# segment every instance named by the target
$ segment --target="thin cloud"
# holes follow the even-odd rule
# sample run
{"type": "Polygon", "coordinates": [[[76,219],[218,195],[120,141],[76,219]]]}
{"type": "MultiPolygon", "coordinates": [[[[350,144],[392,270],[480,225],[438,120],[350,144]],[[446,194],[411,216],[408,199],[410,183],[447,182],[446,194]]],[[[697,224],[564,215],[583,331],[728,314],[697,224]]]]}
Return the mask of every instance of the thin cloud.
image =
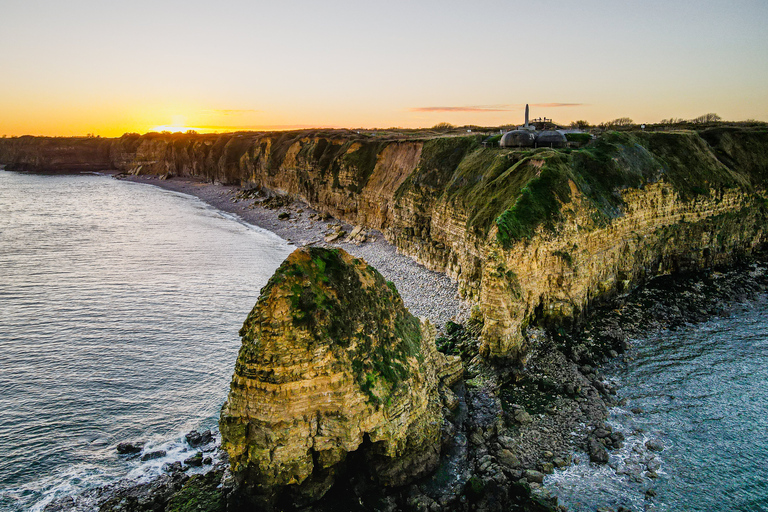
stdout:
{"type": "Polygon", "coordinates": [[[569,107],[582,106],[586,105],[582,103],[540,103],[538,104],[533,104],[529,105],[532,107],[549,108],[569,107]]]}
{"type": "Polygon", "coordinates": [[[506,112],[516,110],[520,107],[509,105],[480,105],[476,106],[445,106],[423,107],[417,107],[409,109],[410,112],[506,112]]]}

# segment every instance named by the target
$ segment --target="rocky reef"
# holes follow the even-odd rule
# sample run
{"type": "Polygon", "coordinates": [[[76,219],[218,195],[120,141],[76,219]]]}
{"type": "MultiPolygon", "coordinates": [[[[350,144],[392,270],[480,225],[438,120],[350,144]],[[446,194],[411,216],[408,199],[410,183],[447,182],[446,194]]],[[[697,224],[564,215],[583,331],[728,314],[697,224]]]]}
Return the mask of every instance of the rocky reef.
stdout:
{"type": "Polygon", "coordinates": [[[294,251],[268,282],[240,332],[243,340],[227,400],[221,414],[222,447],[228,454],[237,485],[232,500],[235,506],[268,509],[283,501],[292,504],[311,503],[324,495],[348,463],[369,472],[371,478],[385,486],[400,486],[433,470],[439,459],[442,422],[440,387],[452,384],[462,375],[460,358],[442,355],[435,349],[434,328],[409,314],[394,286],[366,263],[338,249],[304,248],[294,251]]]}

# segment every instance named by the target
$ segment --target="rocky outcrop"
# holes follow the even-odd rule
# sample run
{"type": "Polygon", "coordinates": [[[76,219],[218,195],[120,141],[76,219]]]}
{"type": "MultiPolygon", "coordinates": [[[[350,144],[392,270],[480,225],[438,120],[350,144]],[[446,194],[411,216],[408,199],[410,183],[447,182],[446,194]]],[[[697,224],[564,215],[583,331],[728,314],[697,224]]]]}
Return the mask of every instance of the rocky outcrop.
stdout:
{"type": "Polygon", "coordinates": [[[340,250],[305,248],[295,250],[270,279],[240,332],[243,339],[227,401],[223,407],[220,422],[223,448],[227,451],[240,491],[237,498],[268,509],[280,495],[298,503],[316,501],[330,488],[347,463],[357,464],[383,485],[401,485],[432,470],[438,461],[442,420],[439,392],[441,381],[451,383],[461,374],[459,358],[449,358],[435,350],[434,329],[427,323],[422,324],[406,310],[396,289],[372,267],[340,250]]]}
{"type": "MultiPolygon", "coordinates": [[[[768,131],[718,127],[700,132],[606,133],[578,150],[482,148],[480,136],[430,138],[400,135],[387,138],[341,130],[211,135],[164,134],[128,135],[113,140],[109,149],[111,166],[128,173],[189,176],[292,196],[351,224],[379,230],[403,252],[433,270],[446,273],[458,282],[461,295],[477,305],[484,319],[482,354],[522,362],[527,354],[525,328],[532,323],[550,322],[565,324],[579,319],[594,303],[637,285],[648,277],[687,268],[697,268],[731,261],[764,244],[768,177],[768,131]]],[[[30,141],[0,140],[0,162],[12,165],[29,161],[30,141]]]]}

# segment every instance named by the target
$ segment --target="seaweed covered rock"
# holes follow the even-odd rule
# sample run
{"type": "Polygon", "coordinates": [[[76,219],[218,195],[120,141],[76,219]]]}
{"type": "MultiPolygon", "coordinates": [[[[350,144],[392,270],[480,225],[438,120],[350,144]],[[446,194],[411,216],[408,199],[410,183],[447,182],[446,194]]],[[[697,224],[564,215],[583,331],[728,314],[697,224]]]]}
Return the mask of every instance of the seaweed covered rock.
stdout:
{"type": "Polygon", "coordinates": [[[371,266],[339,249],[304,248],[295,250],[270,279],[240,332],[243,340],[227,400],[222,409],[220,421],[223,448],[228,452],[236,484],[238,500],[268,508],[279,499],[306,504],[321,497],[333,484],[337,475],[353,463],[383,485],[401,485],[432,470],[438,461],[441,424],[439,389],[441,379],[455,379],[461,370],[460,362],[436,352],[433,327],[416,319],[406,309],[396,289],[371,266]]]}

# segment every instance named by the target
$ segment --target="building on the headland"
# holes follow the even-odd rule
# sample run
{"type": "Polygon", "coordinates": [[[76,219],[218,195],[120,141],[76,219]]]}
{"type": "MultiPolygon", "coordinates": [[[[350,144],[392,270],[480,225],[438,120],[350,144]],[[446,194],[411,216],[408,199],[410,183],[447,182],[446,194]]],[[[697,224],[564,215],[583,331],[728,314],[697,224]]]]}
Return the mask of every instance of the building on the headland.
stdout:
{"type": "Polygon", "coordinates": [[[554,148],[565,147],[567,143],[567,139],[565,135],[555,130],[545,130],[537,133],[535,144],[535,147],[549,147],[554,148]]]}
{"type": "MultiPolygon", "coordinates": [[[[525,114],[525,124],[503,134],[499,142],[499,147],[548,147],[557,148],[566,146],[567,140],[564,134],[556,130],[551,130],[537,131],[535,125],[531,125],[529,121],[529,105],[526,103],[525,114]]],[[[552,125],[552,119],[543,118],[538,120],[547,125],[552,125]]]]}
{"type": "Polygon", "coordinates": [[[536,136],[534,131],[521,129],[517,129],[504,133],[499,141],[499,147],[534,147],[536,136]]]}

